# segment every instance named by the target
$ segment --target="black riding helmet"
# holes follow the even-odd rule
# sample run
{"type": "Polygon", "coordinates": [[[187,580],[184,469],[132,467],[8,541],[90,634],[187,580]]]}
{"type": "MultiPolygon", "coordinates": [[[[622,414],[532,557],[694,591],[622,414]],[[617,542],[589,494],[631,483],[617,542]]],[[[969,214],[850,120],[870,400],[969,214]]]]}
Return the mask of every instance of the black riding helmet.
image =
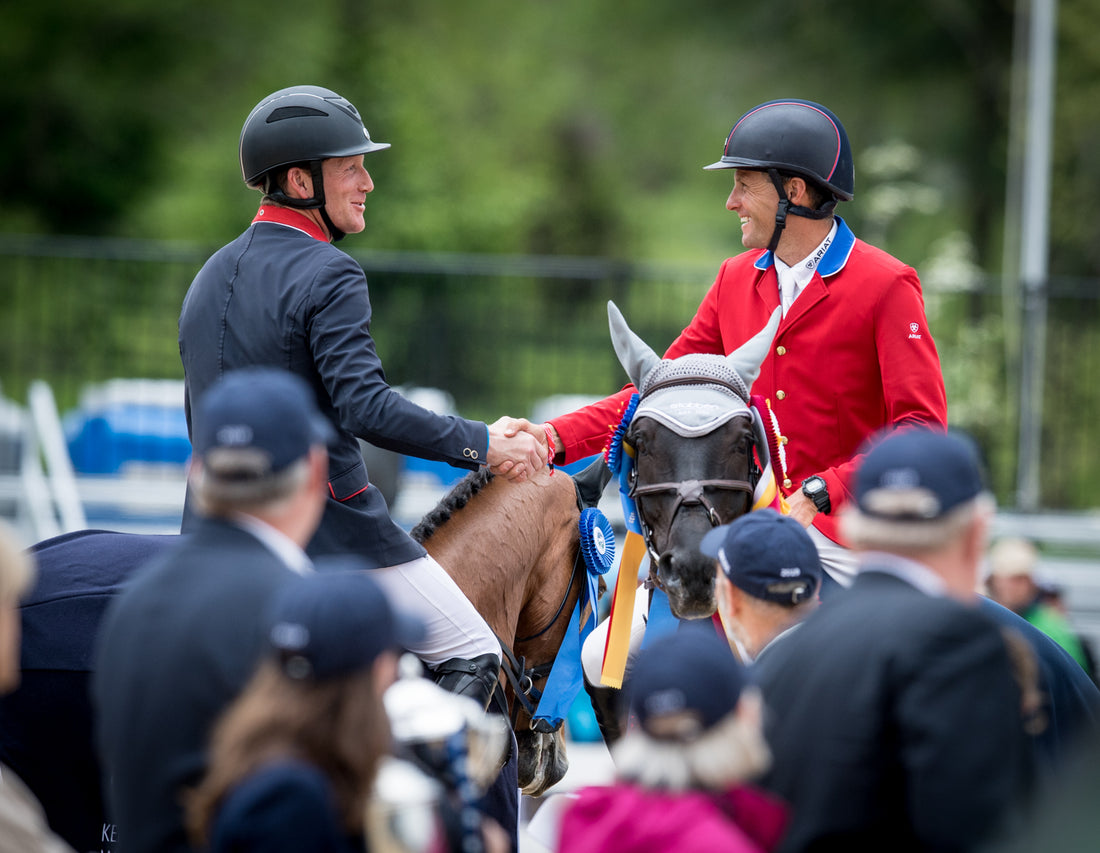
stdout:
{"type": "Polygon", "coordinates": [[[764,103],[745,113],[734,126],[728,137],[720,160],[703,168],[708,170],[725,169],[743,169],[767,172],[776,188],[780,199],[775,228],[768,250],[775,251],[788,214],[820,219],[830,216],[839,200],[852,200],[854,192],[854,168],[852,154],[846,133],[838,118],[828,109],[817,103],[795,99],[783,99],[764,103]],[[816,209],[789,203],[782,181],[783,176],[799,176],[812,183],[828,198],[816,209]]]}
{"type": "Polygon", "coordinates": [[[372,141],[355,106],[330,89],[305,85],[282,89],[264,98],[250,113],[243,126],[240,138],[239,153],[243,178],[248,186],[261,190],[280,204],[301,209],[320,209],[322,217],[336,241],[345,235],[332,224],[326,211],[321,162],[326,159],[352,156],[389,148],[390,144],[372,141]],[[274,172],[281,168],[308,162],[312,174],[315,194],[311,199],[294,199],[286,195],[273,181],[274,172]]]}

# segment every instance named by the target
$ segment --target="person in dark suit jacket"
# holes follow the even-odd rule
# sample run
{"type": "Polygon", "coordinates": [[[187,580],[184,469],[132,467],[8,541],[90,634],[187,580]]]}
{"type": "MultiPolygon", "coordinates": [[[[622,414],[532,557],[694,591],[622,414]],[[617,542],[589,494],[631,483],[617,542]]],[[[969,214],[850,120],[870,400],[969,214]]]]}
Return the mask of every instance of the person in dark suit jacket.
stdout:
{"type": "Polygon", "coordinates": [[[185,296],[179,322],[179,343],[185,378],[185,403],[190,431],[203,430],[202,415],[189,405],[225,371],[254,364],[287,368],[308,382],[321,410],[333,426],[329,496],[321,523],[308,549],[310,554],[355,553],[380,572],[377,579],[397,603],[421,612],[428,624],[427,637],[414,652],[438,674],[440,685],[486,704],[499,678],[501,648],[491,630],[446,572],[391,518],[381,493],[370,485],[358,438],[389,450],[472,469],[487,465],[505,477],[521,479],[545,465],[546,447],[529,434],[505,435],[501,420],[493,425],[434,413],[410,402],[389,386],[371,334],[372,312],[364,270],[332,243],[364,229],[365,200],[374,187],[363,156],[390,146],[372,140],[355,106],[335,92],[317,86],[293,86],[264,97],[245,120],[240,139],[240,163],[245,184],[265,194],[250,228],[207,260],[185,296]]]}
{"type": "Polygon", "coordinates": [[[860,556],[860,570],[849,590],[830,599],[754,666],[769,712],[766,733],[775,761],[763,784],[791,803],[792,818],[783,851],[833,850],[972,851],[991,836],[1029,788],[1032,774],[1031,752],[1023,723],[1020,692],[1001,629],[977,609],[975,589],[994,504],[984,487],[977,453],[971,442],[958,435],[919,429],[894,432],[872,447],[856,473],[853,501],[842,522],[843,535],[860,556]]]}
{"type": "Polygon", "coordinates": [[[101,625],[93,677],[97,743],[105,775],[108,808],[117,829],[119,853],[164,853],[188,850],[180,795],[201,777],[206,765],[206,744],[214,720],[237,695],[252,674],[263,648],[261,616],[273,593],[291,577],[314,570],[303,549],[317,525],[326,498],[328,422],[317,409],[307,383],[285,371],[258,368],[230,373],[198,402],[201,428],[195,432],[190,484],[204,516],[191,533],[139,571],[108,608],[101,625]]]}

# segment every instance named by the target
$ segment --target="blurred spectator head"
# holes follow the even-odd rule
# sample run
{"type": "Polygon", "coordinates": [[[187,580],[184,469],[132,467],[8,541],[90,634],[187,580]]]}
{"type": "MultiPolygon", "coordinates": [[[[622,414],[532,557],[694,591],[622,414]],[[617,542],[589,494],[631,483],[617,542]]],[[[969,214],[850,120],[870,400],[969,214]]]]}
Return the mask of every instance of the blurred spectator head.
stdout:
{"type": "Polygon", "coordinates": [[[19,601],[33,583],[35,572],[33,560],[21,546],[14,531],[4,522],[0,520],[0,694],[9,692],[18,686],[20,679],[20,657],[21,619],[18,607],[19,601]]]}
{"type": "Polygon", "coordinates": [[[1036,578],[1039,554],[1033,542],[1020,537],[1006,537],[995,542],[989,551],[987,585],[990,597],[1004,606],[1019,613],[1027,609],[1041,593],[1036,578]]]}
{"type": "Polygon", "coordinates": [[[630,712],[637,722],[612,749],[619,775],[644,786],[676,790],[695,788],[720,790],[756,777],[766,769],[770,756],[762,735],[760,695],[745,670],[709,621],[704,625],[686,624],[674,634],[660,638],[642,650],[627,680],[630,712]]]}
{"type": "Polygon", "coordinates": [[[315,395],[304,380],[286,371],[264,367],[252,367],[228,373],[198,400],[193,417],[193,459],[191,483],[200,508],[208,514],[223,515],[267,507],[291,498],[309,483],[309,461],[311,454],[326,454],[326,444],[335,434],[330,422],[318,411],[315,395]]]}

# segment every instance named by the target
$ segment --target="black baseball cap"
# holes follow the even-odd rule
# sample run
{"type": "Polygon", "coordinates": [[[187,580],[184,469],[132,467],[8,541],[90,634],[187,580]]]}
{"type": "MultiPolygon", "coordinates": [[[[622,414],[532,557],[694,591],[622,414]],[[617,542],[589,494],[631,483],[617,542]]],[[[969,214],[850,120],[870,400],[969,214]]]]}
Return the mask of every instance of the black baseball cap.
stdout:
{"type": "Polygon", "coordinates": [[[711,529],[702,539],[700,550],[706,555],[716,558],[730,582],[755,598],[792,606],[815,597],[822,583],[823,571],[817,548],[803,526],[793,519],[769,508],[763,508],[743,515],[730,524],[711,529]]]}
{"type": "Polygon", "coordinates": [[[745,668],[735,658],[727,642],[718,635],[709,619],[705,624],[686,623],[675,633],[661,637],[641,650],[627,682],[631,710],[644,732],[657,739],[690,742],[735,710],[742,691],[749,681],[745,668]]]}
{"type": "Polygon", "coordinates": [[[854,480],[854,499],[859,512],[867,517],[900,521],[933,521],[986,490],[979,453],[972,439],[958,431],[940,431],[923,428],[906,428],[889,434],[870,447],[856,473],[854,480]]]}
{"type": "Polygon", "coordinates": [[[347,675],[369,666],[383,651],[407,648],[424,638],[425,626],[421,620],[392,606],[382,588],[358,558],[346,557],[318,563],[319,572],[290,580],[277,591],[268,609],[266,623],[269,648],[287,676],[300,680],[320,680],[347,675]]]}
{"type": "MultiPolygon", "coordinates": [[[[335,431],[326,417],[319,411],[314,393],[304,379],[287,371],[269,367],[253,367],[229,372],[199,398],[194,415],[193,452],[216,477],[221,473],[216,463],[221,454],[232,455],[233,451],[248,451],[255,464],[244,469],[249,476],[264,476],[278,472],[305,456],[312,446],[325,444],[335,437],[335,431]]],[[[236,467],[234,476],[242,476],[236,467]]]]}

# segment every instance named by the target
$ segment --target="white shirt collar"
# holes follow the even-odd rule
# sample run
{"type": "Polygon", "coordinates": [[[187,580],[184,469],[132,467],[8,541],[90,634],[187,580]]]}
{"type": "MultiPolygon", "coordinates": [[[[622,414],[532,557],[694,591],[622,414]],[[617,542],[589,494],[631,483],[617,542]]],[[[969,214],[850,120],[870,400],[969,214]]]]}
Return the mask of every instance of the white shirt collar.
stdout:
{"type": "Polygon", "coordinates": [[[781,304],[785,315],[790,306],[805,287],[811,281],[818,266],[834,239],[838,229],[838,225],[834,217],[830,231],[819,245],[807,256],[793,266],[789,266],[777,256],[774,257],[774,263],[779,283],[781,304]]]}
{"type": "Polygon", "coordinates": [[[290,569],[300,575],[306,575],[315,571],[312,562],[298,544],[277,529],[256,517],[242,513],[238,513],[233,516],[233,522],[254,536],[266,547],[270,550],[290,569]]]}
{"type": "Polygon", "coordinates": [[[947,594],[946,585],[942,578],[923,564],[893,554],[869,551],[860,555],[860,574],[865,570],[889,574],[902,580],[929,596],[941,597],[947,594]]]}

